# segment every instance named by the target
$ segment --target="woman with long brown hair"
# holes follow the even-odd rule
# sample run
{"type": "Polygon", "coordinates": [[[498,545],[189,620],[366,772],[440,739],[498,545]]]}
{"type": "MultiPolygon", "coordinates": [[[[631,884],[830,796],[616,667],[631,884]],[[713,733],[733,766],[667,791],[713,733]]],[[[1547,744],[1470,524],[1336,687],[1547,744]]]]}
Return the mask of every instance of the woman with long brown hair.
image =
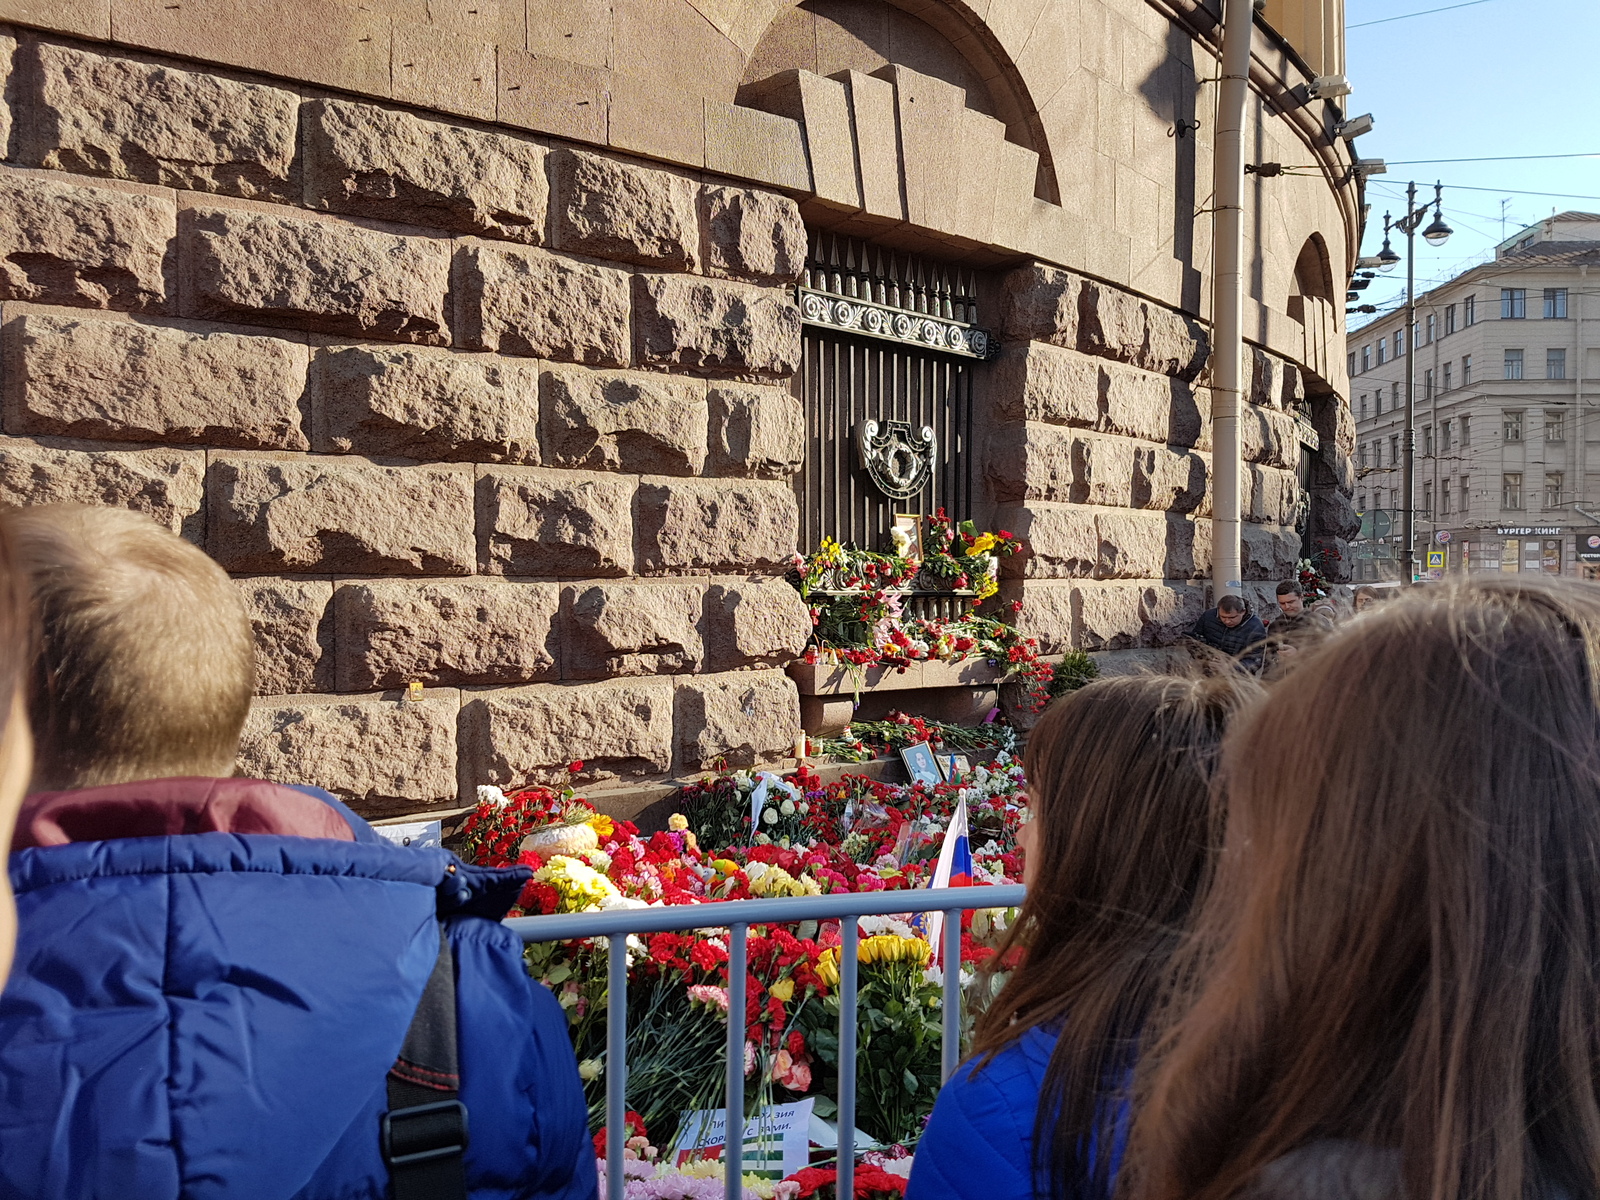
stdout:
{"type": "Polygon", "coordinates": [[[1027,1200],[1036,1194],[1101,1198],[1111,1194],[1125,1123],[1127,1085],[1140,1035],[1171,954],[1208,879],[1221,828],[1211,802],[1211,776],[1226,723],[1260,688],[1249,676],[1231,671],[1210,679],[1138,676],[1099,680],[1053,703],[1030,737],[1025,757],[1033,819],[1025,829],[1026,901],[996,962],[1022,959],[978,1022],[972,1060],[946,1084],[918,1147],[908,1192],[909,1200],[960,1197],[985,1200],[1027,1200]]]}
{"type": "Polygon", "coordinates": [[[1160,1018],[1139,1069],[1138,1102],[1119,1194],[1137,1200],[1220,1200],[1232,1196],[1381,1200],[1513,1200],[1600,1197],[1600,589],[1511,579],[1465,583],[1404,596],[1371,612],[1305,655],[1293,678],[1230,733],[1223,761],[1228,824],[1216,884],[1197,917],[1194,943],[1176,971],[1179,996],[1160,1018]]]}
{"type": "MultiPolygon", "coordinates": [[[[13,827],[31,774],[32,744],[26,713],[26,698],[22,682],[34,645],[32,611],[25,584],[17,569],[10,541],[4,530],[0,530],[0,851],[9,848],[13,827]]],[[[0,872],[0,985],[9,973],[16,937],[16,914],[8,876],[0,872]]]]}

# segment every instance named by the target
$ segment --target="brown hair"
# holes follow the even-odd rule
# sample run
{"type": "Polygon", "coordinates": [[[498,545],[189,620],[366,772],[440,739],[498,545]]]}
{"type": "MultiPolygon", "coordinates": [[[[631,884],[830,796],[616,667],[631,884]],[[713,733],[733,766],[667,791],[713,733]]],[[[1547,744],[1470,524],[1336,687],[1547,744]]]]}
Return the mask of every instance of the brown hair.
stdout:
{"type": "Polygon", "coordinates": [[[1118,1194],[1145,1200],[1220,1200],[1251,1184],[1269,1163],[1326,1138],[1398,1150],[1404,1194],[1415,1200],[1521,1200],[1544,1184],[1584,1197],[1600,1194],[1600,657],[1600,595],[1582,585],[1482,579],[1412,594],[1386,604],[1308,654],[1293,679],[1231,732],[1223,755],[1228,824],[1218,880],[1197,918],[1195,943],[1176,973],[1181,993],[1140,1070],[1139,1103],[1118,1194]]]}
{"type": "Polygon", "coordinates": [[[1037,1165],[1055,1181],[1054,1194],[1072,1194],[1091,1173],[1108,1185],[1114,1109],[1103,1097],[1125,1084],[1138,1039],[1173,948],[1205,883],[1221,833],[1210,799],[1212,773],[1225,725],[1241,705],[1260,694],[1259,685],[1237,671],[1206,679],[1148,675],[1101,679],[1052,703],[1029,738],[1025,763],[1038,832],[1031,850],[1030,883],[1021,913],[995,962],[1006,960],[1014,946],[1026,947],[1023,960],[978,1022],[973,1053],[986,1059],[1034,1027],[1061,1030],[1044,1080],[1034,1140],[1037,1165]],[[1086,1152],[1092,1142],[1102,1148],[1091,1163],[1086,1152]]]}
{"type": "Polygon", "coordinates": [[[253,636],[240,596],[222,569],[205,554],[142,514],[120,509],[74,505],[49,505],[10,511],[0,518],[13,537],[19,563],[29,577],[43,632],[29,689],[29,709],[36,741],[34,787],[42,789],[83,787],[172,775],[230,774],[253,688],[253,636]]]}

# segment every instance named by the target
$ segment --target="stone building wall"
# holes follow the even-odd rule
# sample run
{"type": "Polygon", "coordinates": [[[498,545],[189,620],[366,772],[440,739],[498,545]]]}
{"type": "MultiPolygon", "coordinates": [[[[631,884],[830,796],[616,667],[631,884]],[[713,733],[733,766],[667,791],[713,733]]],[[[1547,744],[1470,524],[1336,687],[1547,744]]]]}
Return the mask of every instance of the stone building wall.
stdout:
{"type": "Polygon", "coordinates": [[[200,545],[237,578],[259,633],[258,701],[244,736],[243,771],[328,785],[371,814],[449,805],[476,784],[565,777],[568,761],[583,759],[585,782],[769,760],[794,745],[798,701],[781,667],[805,645],[810,618],[781,573],[794,552],[801,411],[781,383],[796,367],[800,322],[790,293],[806,240],[792,199],[577,149],[23,36],[15,47],[8,111],[16,153],[0,173],[1,501],[74,500],[139,507],[200,545]],[[399,698],[413,679],[427,685],[419,702],[399,698]]]}
{"type": "MultiPolygon", "coordinates": [[[[1143,651],[1171,644],[1204,604],[1210,561],[1206,292],[1210,129],[1178,125],[1208,108],[1215,18],[1200,0],[1028,0],[1031,22],[958,4],[764,0],[485,0],[481,3],[198,0],[0,0],[0,146],[0,504],[72,500],[139,507],[203,547],[237,578],[259,632],[259,696],[246,733],[242,771],[325,785],[374,816],[452,809],[478,784],[561,778],[577,758],[587,787],[777,760],[794,744],[800,706],[784,665],[804,647],[810,619],[782,573],[795,551],[804,413],[791,391],[802,335],[794,291],[811,229],[836,229],[980,270],[1004,351],[977,374],[985,491],[976,514],[1030,540],[1004,586],[1044,650],[1143,651]]],[[[1337,541],[1350,523],[1349,421],[1338,303],[1358,217],[1346,153],[1289,94],[1306,72],[1291,50],[1258,29],[1249,135],[1259,157],[1323,163],[1327,179],[1251,180],[1248,321],[1255,371],[1246,429],[1246,576],[1265,590],[1293,566],[1298,438],[1289,408],[1308,398],[1321,437],[1312,508],[1337,541]]]]}

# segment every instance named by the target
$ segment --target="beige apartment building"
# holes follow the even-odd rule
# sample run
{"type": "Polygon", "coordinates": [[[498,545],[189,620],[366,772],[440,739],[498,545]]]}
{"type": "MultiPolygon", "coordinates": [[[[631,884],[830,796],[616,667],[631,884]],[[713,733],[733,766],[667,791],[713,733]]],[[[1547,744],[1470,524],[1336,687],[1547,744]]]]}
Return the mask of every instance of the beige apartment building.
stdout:
{"type": "MultiPolygon", "coordinates": [[[[1600,307],[1589,296],[1600,276],[1600,213],[1565,212],[1523,229],[1497,246],[1494,258],[1419,297],[1415,348],[1415,493],[1418,566],[1436,577],[1450,571],[1528,571],[1600,579],[1600,422],[1593,409],[1600,381],[1600,307]]],[[[1349,335],[1348,363],[1357,428],[1356,501],[1365,518],[1352,573],[1357,580],[1398,579],[1407,345],[1403,310],[1377,318],[1349,335]]]]}

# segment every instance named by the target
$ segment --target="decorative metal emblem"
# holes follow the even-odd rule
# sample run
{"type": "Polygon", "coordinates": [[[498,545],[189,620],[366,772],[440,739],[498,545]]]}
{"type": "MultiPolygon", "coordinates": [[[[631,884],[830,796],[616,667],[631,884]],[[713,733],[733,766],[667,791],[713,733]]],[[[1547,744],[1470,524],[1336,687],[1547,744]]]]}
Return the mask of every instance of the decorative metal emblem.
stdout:
{"type": "Polygon", "coordinates": [[[912,312],[869,301],[838,297],[801,285],[796,291],[803,324],[845,331],[979,360],[991,359],[999,354],[999,344],[987,331],[964,322],[912,312]]]}
{"type": "Polygon", "coordinates": [[[857,422],[856,439],[859,456],[874,485],[888,497],[896,499],[909,499],[922,491],[932,474],[936,460],[935,432],[931,426],[923,426],[919,433],[907,422],[869,419],[857,422]]]}

